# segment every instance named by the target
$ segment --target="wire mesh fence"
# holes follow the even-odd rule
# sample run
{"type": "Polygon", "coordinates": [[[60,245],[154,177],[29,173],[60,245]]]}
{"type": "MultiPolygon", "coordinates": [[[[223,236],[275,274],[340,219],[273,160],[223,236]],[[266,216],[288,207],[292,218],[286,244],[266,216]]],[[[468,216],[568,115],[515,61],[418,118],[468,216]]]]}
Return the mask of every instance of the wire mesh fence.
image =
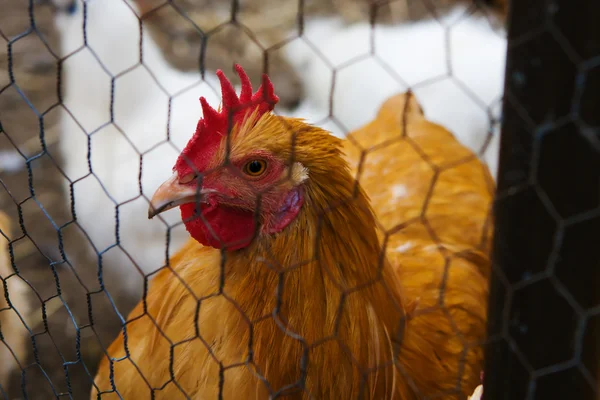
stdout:
{"type": "MultiPolygon", "coordinates": [[[[89,398],[467,398],[479,383],[483,366],[492,229],[497,224],[490,324],[492,336],[486,368],[486,397],[539,398],[538,376],[565,382],[550,373],[576,370],[596,395],[595,369],[581,363],[597,363],[596,354],[578,347],[556,366],[534,365],[527,355],[556,362],[540,337],[590,342],[593,305],[564,294],[580,282],[567,272],[555,279],[541,264],[562,254],[570,219],[584,218],[591,237],[598,193],[597,167],[581,165],[596,162],[593,97],[593,71],[591,32],[571,31],[557,4],[514,5],[510,36],[507,90],[496,218],[492,218],[506,44],[503,27],[506,2],[475,3],[445,0],[365,1],[257,1],[242,2],[119,0],[6,2],[0,21],[2,73],[0,83],[0,174],[4,256],[0,272],[4,295],[0,307],[0,394],[8,399],[89,398]],[[588,140],[572,147],[584,180],[578,183],[562,168],[568,191],[555,188],[555,169],[558,146],[568,146],[567,131],[547,150],[525,142],[540,123],[544,128],[576,126],[588,140]],[[556,311],[567,302],[583,319],[560,319],[556,335],[546,335],[546,322],[520,320],[520,326],[538,326],[515,335],[497,304],[509,304],[510,310],[542,319],[540,297],[556,297],[556,311]],[[513,220],[527,221],[541,205],[554,204],[555,221],[541,216],[541,230],[552,234],[536,236],[534,218],[528,235],[539,242],[525,247],[528,237],[513,235],[513,220]],[[569,70],[578,87],[572,104],[549,105],[565,100],[543,78],[560,85],[569,70]],[[505,300],[497,280],[525,262],[540,266],[528,277],[501,280],[513,300],[505,300]],[[171,207],[164,199],[181,203],[181,215],[173,209],[147,220],[149,205],[171,207]],[[569,190],[587,209],[559,209],[569,190]],[[561,49],[563,58],[553,65],[547,43],[561,49]],[[215,71],[220,68],[236,87],[234,93],[215,71]],[[296,120],[296,116],[329,130],[333,136],[296,120]],[[278,100],[271,96],[262,73],[268,73],[278,100]],[[249,79],[232,72],[233,62],[241,64],[249,79]],[[267,96],[249,97],[249,83],[267,96]],[[531,39],[540,58],[529,47],[516,45],[531,39]],[[542,85],[548,105],[538,101],[542,85]],[[556,73],[538,76],[535,67],[556,73]],[[517,245],[524,256],[514,263],[517,245]],[[539,282],[540,294],[527,292],[539,282]],[[546,21],[533,29],[529,20],[546,21]],[[503,342],[511,351],[494,350],[503,342]],[[566,337],[567,327],[580,335],[566,337]]],[[[579,241],[572,238],[570,252],[582,251],[579,241]]]]}
{"type": "Polygon", "coordinates": [[[600,5],[596,2],[581,3],[536,1],[514,3],[511,8],[502,135],[496,211],[495,265],[492,283],[485,385],[488,399],[598,398],[598,374],[597,287],[599,258],[588,238],[598,237],[600,165],[599,153],[597,82],[594,71],[598,70],[600,43],[595,19],[600,15],[600,5]]]}

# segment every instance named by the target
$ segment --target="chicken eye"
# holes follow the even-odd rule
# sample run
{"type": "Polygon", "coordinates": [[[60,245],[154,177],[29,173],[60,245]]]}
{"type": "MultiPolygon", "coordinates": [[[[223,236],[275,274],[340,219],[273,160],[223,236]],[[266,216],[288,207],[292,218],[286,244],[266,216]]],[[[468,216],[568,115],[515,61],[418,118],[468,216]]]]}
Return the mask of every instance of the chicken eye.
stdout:
{"type": "Polygon", "coordinates": [[[255,177],[259,176],[265,172],[266,168],[267,165],[265,161],[261,160],[252,160],[245,164],[243,170],[244,173],[250,176],[255,177]]]}

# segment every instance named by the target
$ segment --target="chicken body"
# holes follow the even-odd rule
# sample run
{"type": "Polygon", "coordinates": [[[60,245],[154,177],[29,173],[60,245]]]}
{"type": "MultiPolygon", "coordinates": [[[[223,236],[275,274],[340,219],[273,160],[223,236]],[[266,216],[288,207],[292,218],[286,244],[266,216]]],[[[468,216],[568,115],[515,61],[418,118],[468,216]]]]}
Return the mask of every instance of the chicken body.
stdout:
{"type": "Polygon", "coordinates": [[[464,399],[477,387],[482,366],[489,270],[489,215],[493,186],[489,172],[471,152],[459,144],[446,129],[426,121],[412,94],[394,96],[383,105],[376,120],[352,134],[346,143],[297,119],[280,119],[272,115],[265,116],[239,145],[232,144],[232,154],[258,148],[281,153],[281,159],[291,156],[290,136],[281,132],[291,126],[298,133],[294,147],[294,159],[306,167],[307,175],[293,174],[291,179],[304,184],[305,202],[296,219],[278,235],[261,234],[243,250],[224,253],[191,240],[170,260],[170,268],[162,270],[152,282],[147,297],[131,312],[123,334],[114,341],[100,365],[91,397],[102,391],[102,398],[142,399],[151,397],[164,399],[265,398],[278,394],[287,398],[350,399],[356,398],[409,400],[438,396],[445,399],[464,399]],[[358,146],[371,149],[364,157],[358,146]],[[365,190],[355,186],[355,175],[365,190]]]}
{"type": "MultiPolygon", "coordinates": [[[[419,388],[425,388],[423,395],[432,396],[436,389],[450,393],[455,385],[460,393],[470,394],[479,383],[483,356],[481,345],[485,335],[492,227],[491,212],[494,184],[488,169],[472,152],[462,145],[444,127],[427,121],[414,97],[394,96],[385,102],[374,121],[351,134],[344,147],[349,162],[360,183],[369,196],[377,217],[380,237],[386,244],[386,255],[399,280],[402,294],[414,309],[403,340],[414,353],[406,352],[403,361],[419,388]]],[[[454,393],[441,398],[465,398],[454,393]]]]}

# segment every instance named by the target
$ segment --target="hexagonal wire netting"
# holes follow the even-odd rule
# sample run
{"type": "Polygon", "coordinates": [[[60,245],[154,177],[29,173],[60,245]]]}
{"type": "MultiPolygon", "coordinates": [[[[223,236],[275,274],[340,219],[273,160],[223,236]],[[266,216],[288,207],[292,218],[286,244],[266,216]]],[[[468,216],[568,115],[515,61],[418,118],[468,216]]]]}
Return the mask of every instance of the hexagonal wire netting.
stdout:
{"type": "MultiPolygon", "coordinates": [[[[509,13],[507,73],[494,219],[490,210],[494,183],[474,155],[428,125],[418,125],[420,111],[405,102],[387,104],[387,112],[397,115],[395,125],[380,115],[376,124],[360,128],[374,118],[381,104],[395,94],[411,89],[429,118],[447,128],[494,169],[505,50],[502,34],[491,34],[490,10],[480,4],[461,8],[447,20],[437,7],[453,7],[454,0],[358,1],[240,2],[119,0],[3,2],[0,20],[2,75],[0,82],[0,202],[5,252],[0,271],[4,294],[0,304],[0,394],[7,399],[89,398],[93,386],[101,391],[100,398],[234,398],[250,387],[257,397],[305,394],[309,398],[335,398],[343,392],[366,398],[381,398],[372,374],[394,368],[396,395],[402,398],[464,398],[477,386],[483,368],[486,399],[596,398],[598,369],[595,276],[599,260],[592,243],[600,231],[600,165],[596,91],[600,49],[599,5],[589,0],[585,5],[564,0],[516,2],[509,13]],[[317,248],[332,215],[357,194],[341,200],[341,206],[306,203],[318,211],[314,234],[278,255],[256,246],[262,271],[255,270],[249,297],[242,297],[237,275],[226,268],[237,257],[223,251],[212,276],[189,275],[177,252],[188,236],[177,212],[147,221],[145,212],[157,186],[169,176],[176,158],[190,137],[202,112],[196,98],[203,95],[215,107],[221,94],[214,70],[221,67],[230,79],[232,62],[242,63],[256,89],[263,71],[268,71],[280,100],[277,115],[304,117],[342,137],[353,131],[344,147],[353,172],[372,200],[380,243],[362,282],[351,276],[341,257],[331,266],[317,256],[293,257],[309,242],[317,248]],[[358,362],[366,343],[377,340],[360,329],[378,325],[370,320],[361,326],[361,312],[372,312],[384,325],[392,350],[366,366],[358,362]],[[405,291],[397,321],[379,310],[398,310],[394,286],[383,279],[387,260],[399,271],[405,291]],[[318,277],[323,283],[339,272],[342,279],[333,290],[312,279],[305,288],[294,276],[308,273],[315,262],[323,270],[318,277]],[[495,226],[485,369],[483,359],[492,221],[495,226]],[[233,316],[244,322],[232,333],[220,324],[233,316]],[[423,287],[410,289],[420,270],[428,276],[423,287]],[[252,384],[229,383],[242,369],[252,384]],[[418,358],[405,358],[424,343],[432,343],[418,358]],[[169,315],[187,312],[193,316],[174,323],[169,315]],[[471,69],[460,63],[467,56],[478,60],[471,69]],[[359,337],[342,330],[354,321],[359,337]],[[343,350],[318,353],[333,342],[343,350]],[[477,293],[474,303],[466,300],[467,287],[477,293]],[[163,280],[171,288],[153,289],[153,282],[163,280]],[[219,311],[204,317],[201,311],[213,308],[219,311]],[[470,25],[477,12],[487,16],[470,25]],[[433,13],[434,20],[422,21],[424,13],[433,13]],[[395,131],[392,140],[377,135],[395,131]],[[362,302],[351,299],[368,292],[362,302]],[[210,280],[210,289],[197,285],[210,280]]],[[[369,225],[350,230],[360,242],[368,239],[369,225]]],[[[342,242],[341,226],[335,226],[332,236],[342,242]]],[[[299,149],[291,160],[311,159],[299,149]]],[[[193,271],[209,271],[210,259],[193,271]]]]}
{"type": "Polygon", "coordinates": [[[592,240],[600,234],[600,167],[599,102],[597,95],[600,83],[596,71],[600,71],[600,29],[594,21],[600,16],[600,4],[596,2],[574,3],[566,1],[515,2],[511,7],[502,134],[495,211],[496,224],[489,318],[489,342],[487,350],[485,384],[488,399],[598,398],[599,329],[598,320],[598,284],[600,260],[592,240]]]}

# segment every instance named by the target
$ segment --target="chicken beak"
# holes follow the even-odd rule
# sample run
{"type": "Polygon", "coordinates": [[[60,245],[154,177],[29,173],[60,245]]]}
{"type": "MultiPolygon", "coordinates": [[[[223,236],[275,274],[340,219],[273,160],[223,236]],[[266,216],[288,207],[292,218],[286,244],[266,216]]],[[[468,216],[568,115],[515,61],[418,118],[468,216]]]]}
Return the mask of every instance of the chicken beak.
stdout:
{"type": "Polygon", "coordinates": [[[184,185],[179,183],[178,173],[175,172],[170,178],[160,185],[151,199],[148,211],[148,218],[151,219],[155,216],[163,212],[181,205],[184,204],[203,200],[203,191],[196,185],[184,185]]]}

